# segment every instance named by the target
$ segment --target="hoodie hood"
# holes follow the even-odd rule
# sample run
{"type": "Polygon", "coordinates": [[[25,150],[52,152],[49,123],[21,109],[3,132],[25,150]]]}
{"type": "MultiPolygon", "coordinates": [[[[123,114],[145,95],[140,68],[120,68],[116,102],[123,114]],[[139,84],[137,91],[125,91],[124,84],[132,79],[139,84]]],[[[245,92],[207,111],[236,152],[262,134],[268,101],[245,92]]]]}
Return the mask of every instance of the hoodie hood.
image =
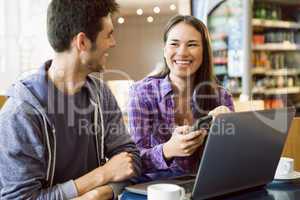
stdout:
{"type": "Polygon", "coordinates": [[[15,98],[34,107],[43,117],[45,117],[49,124],[50,125],[51,125],[51,121],[47,114],[46,110],[47,108],[48,92],[46,70],[50,67],[51,61],[48,61],[42,65],[39,69],[35,70],[32,71],[30,75],[26,76],[26,78],[16,81],[8,90],[6,94],[8,97],[15,98]]]}
{"type": "MultiPolygon", "coordinates": [[[[48,123],[52,126],[51,118],[48,114],[48,104],[49,106],[48,92],[55,87],[52,82],[48,82],[47,72],[51,65],[52,61],[50,60],[41,65],[38,69],[32,71],[29,75],[27,73],[25,78],[22,78],[14,83],[6,92],[6,96],[9,97],[15,98],[21,101],[30,105],[37,110],[47,119],[48,123]]],[[[90,92],[91,100],[96,103],[98,103],[97,100],[98,96],[97,93],[92,91],[98,91],[97,83],[89,77],[87,77],[87,81],[86,85],[90,92]]]]}

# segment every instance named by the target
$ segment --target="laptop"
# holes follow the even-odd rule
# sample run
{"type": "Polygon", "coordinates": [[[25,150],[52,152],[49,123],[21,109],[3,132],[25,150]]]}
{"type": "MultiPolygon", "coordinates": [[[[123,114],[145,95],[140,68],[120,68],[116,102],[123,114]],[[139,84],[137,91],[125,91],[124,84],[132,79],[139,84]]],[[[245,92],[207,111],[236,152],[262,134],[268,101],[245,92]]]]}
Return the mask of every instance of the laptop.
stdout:
{"type": "Polygon", "coordinates": [[[295,114],[295,108],[289,107],[290,108],[273,109],[267,110],[220,114],[214,119],[210,128],[208,136],[197,174],[176,177],[128,186],[126,190],[134,193],[147,195],[147,186],[158,183],[171,183],[179,185],[185,188],[189,198],[196,200],[200,200],[224,195],[252,188],[263,186],[272,181],[285,143],[292,120],[295,114]]]}

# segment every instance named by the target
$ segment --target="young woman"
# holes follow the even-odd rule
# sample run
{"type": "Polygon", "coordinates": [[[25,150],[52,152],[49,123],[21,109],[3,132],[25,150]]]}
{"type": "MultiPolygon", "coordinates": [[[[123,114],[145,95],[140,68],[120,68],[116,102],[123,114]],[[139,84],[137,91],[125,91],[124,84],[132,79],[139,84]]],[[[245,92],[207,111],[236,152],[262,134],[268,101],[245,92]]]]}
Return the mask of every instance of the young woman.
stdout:
{"type": "Polygon", "coordinates": [[[231,95],[227,93],[224,89],[217,84],[213,72],[212,51],[208,31],[205,25],[197,19],[191,16],[184,16],[178,15],[169,20],[164,33],[164,48],[165,68],[158,74],[144,79],[138,82],[132,87],[129,102],[129,125],[132,136],[140,151],[143,163],[143,169],[146,177],[153,179],[160,177],[176,175],[187,173],[195,173],[197,169],[203,148],[204,140],[207,134],[206,130],[189,131],[191,125],[200,117],[208,114],[215,115],[222,112],[234,111],[231,95]]]}

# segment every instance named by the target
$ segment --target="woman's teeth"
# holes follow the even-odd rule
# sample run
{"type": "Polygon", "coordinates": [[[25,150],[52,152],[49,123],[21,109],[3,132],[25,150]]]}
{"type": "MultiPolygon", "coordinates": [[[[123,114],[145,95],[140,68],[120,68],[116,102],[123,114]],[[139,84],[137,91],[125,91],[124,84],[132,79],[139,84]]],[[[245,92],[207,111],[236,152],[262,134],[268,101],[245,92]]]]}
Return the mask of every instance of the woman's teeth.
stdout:
{"type": "Polygon", "coordinates": [[[192,62],[190,61],[175,61],[176,64],[190,64],[192,62]]]}

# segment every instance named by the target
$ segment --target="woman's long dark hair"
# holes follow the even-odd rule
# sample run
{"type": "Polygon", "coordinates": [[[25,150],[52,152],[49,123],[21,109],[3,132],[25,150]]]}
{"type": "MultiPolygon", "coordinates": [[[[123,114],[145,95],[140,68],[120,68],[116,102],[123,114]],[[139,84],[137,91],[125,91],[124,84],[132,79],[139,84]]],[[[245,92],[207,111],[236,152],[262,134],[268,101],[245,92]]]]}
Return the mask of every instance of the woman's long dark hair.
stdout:
{"type": "MultiPolygon", "coordinates": [[[[163,38],[165,45],[168,38],[168,33],[173,27],[181,22],[183,22],[193,27],[200,33],[202,38],[203,52],[203,60],[201,65],[197,71],[195,75],[194,84],[194,94],[196,94],[194,97],[197,104],[198,109],[197,110],[201,109],[203,111],[199,115],[205,114],[217,106],[217,99],[211,97],[218,97],[219,95],[218,91],[217,80],[214,74],[213,69],[213,61],[211,44],[209,35],[208,30],[204,23],[192,16],[186,15],[178,15],[171,18],[168,22],[165,28],[163,38]]],[[[163,69],[155,75],[151,75],[151,77],[166,77],[170,72],[165,60],[165,65],[163,69]]]]}

